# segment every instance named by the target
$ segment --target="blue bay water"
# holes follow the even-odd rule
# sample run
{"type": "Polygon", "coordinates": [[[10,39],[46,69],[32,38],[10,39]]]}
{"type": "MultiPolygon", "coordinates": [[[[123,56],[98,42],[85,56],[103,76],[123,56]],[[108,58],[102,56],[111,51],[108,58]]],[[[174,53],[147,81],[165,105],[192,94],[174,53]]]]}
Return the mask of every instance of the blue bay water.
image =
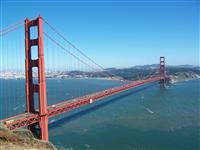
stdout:
{"type": "MultiPolygon", "coordinates": [[[[112,149],[114,150],[119,149],[121,150],[128,149],[199,149],[200,138],[199,136],[200,130],[199,115],[200,103],[199,88],[200,80],[193,80],[191,81],[177,83],[165,89],[160,89],[157,83],[150,84],[127,91],[105,99],[104,100],[50,119],[49,130],[50,141],[51,141],[59,148],[64,147],[74,149],[112,149]]],[[[120,85],[123,83],[117,81],[86,79],[82,80],[78,79],[73,79],[71,80],[47,80],[47,90],[48,104],[51,105],[59,101],[72,98],[93,92],[120,85]]],[[[1,119],[8,116],[19,113],[25,110],[24,103],[25,103],[24,80],[0,80],[0,102],[1,106],[0,115],[1,119]],[[9,97],[6,95],[12,93],[9,97]]]]}

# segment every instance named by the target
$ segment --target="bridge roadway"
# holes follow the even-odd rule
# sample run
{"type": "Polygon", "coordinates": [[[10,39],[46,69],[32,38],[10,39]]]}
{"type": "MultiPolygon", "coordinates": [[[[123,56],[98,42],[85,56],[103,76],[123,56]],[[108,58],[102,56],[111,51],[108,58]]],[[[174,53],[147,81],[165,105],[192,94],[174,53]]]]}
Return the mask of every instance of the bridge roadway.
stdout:
{"type": "MultiPolygon", "coordinates": [[[[143,80],[134,81],[124,85],[118,87],[112,88],[102,91],[94,93],[84,96],[76,98],[70,100],[66,100],[62,102],[49,106],[48,107],[48,117],[53,117],[57,115],[80,107],[83,106],[90,104],[102,99],[113,95],[130,89],[136,87],[140,86],[145,84],[154,82],[159,81],[163,78],[160,77],[154,77],[150,78],[143,80]]],[[[35,112],[37,113],[23,113],[0,121],[0,123],[2,123],[12,130],[15,129],[28,126],[29,125],[39,122],[40,117],[39,113],[35,112]]]]}

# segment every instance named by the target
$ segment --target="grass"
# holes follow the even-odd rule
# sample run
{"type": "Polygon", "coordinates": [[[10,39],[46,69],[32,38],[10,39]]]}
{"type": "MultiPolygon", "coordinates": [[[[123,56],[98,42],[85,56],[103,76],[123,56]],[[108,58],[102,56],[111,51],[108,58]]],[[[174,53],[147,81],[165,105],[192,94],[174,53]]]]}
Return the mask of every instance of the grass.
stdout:
{"type": "Polygon", "coordinates": [[[23,129],[12,131],[8,129],[6,129],[2,124],[0,127],[0,149],[3,150],[13,150],[11,149],[20,150],[54,150],[56,149],[51,143],[42,141],[34,138],[34,137],[31,132],[25,129],[23,129]]]}

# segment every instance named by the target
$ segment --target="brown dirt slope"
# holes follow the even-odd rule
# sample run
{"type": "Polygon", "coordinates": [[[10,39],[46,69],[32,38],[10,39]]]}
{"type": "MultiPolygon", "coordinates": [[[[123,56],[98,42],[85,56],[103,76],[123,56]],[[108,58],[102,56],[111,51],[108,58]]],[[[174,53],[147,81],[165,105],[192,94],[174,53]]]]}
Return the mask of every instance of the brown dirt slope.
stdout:
{"type": "Polygon", "coordinates": [[[31,132],[25,129],[21,129],[13,131],[11,131],[5,127],[5,126],[1,124],[0,127],[0,150],[56,150],[56,148],[49,142],[45,142],[34,138],[34,137],[31,132]]]}

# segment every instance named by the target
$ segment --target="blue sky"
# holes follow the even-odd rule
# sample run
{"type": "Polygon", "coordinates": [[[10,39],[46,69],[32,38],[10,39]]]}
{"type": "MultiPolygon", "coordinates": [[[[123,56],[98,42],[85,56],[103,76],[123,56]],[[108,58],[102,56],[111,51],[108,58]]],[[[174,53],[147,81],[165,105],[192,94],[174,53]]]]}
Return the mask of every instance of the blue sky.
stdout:
{"type": "Polygon", "coordinates": [[[75,1],[32,1],[27,2],[23,1],[17,1],[1,0],[1,29],[17,21],[22,20],[26,17],[31,18],[40,15],[46,19],[73,43],[85,53],[98,63],[105,67],[128,67],[136,65],[153,64],[158,63],[159,56],[165,56],[168,65],[177,65],[186,64],[199,65],[199,4],[197,0],[163,0],[154,0],[136,1],[132,0],[126,1],[75,1]]]}

